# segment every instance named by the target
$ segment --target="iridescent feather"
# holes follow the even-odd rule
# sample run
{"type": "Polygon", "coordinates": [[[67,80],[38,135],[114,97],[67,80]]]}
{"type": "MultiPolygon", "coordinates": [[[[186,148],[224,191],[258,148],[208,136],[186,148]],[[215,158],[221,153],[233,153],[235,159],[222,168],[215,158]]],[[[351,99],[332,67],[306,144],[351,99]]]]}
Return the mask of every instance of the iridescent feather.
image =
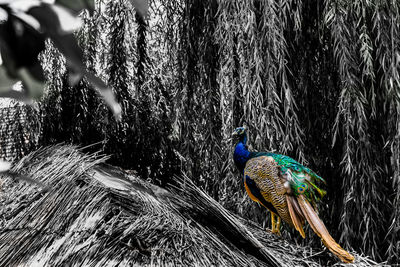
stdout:
{"type": "Polygon", "coordinates": [[[289,182],[292,192],[296,197],[300,195],[304,195],[308,201],[312,202],[315,206],[315,202],[319,201],[327,192],[318,186],[321,182],[326,184],[325,180],[310,169],[304,166],[290,157],[284,155],[267,152],[251,152],[250,158],[254,158],[262,156],[267,156],[272,157],[280,168],[281,175],[287,178],[289,182]]]}

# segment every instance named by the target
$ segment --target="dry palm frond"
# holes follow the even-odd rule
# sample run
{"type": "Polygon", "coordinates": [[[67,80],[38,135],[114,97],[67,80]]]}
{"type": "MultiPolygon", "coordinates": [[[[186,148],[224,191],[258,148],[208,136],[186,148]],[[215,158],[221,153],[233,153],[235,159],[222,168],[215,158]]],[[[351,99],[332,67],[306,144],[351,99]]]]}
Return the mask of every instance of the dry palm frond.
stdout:
{"type": "Polygon", "coordinates": [[[83,155],[72,147],[48,147],[40,150],[23,159],[14,167],[15,171],[26,173],[49,185],[51,189],[47,194],[40,194],[29,186],[18,184],[18,189],[8,184],[7,205],[8,209],[2,209],[1,213],[7,219],[0,232],[1,248],[0,264],[8,266],[53,265],[67,264],[77,266],[96,264],[112,266],[130,264],[168,266],[173,264],[205,266],[216,265],[250,265],[255,266],[261,264],[256,259],[248,260],[238,251],[233,250],[221,242],[217,236],[194,222],[190,222],[172,207],[168,202],[169,193],[143,182],[132,176],[128,178],[125,174],[112,167],[98,165],[105,159],[92,155],[83,155]]]}
{"type": "MultiPolygon", "coordinates": [[[[2,218],[0,234],[0,266],[61,265],[77,266],[88,265],[127,266],[131,265],[182,266],[296,266],[301,265],[318,266],[322,263],[317,261],[319,253],[304,247],[297,246],[267,233],[257,225],[232,214],[188,180],[179,179],[176,187],[170,192],[131,176],[114,167],[103,164],[104,158],[98,155],[85,155],[69,145],[43,148],[25,157],[14,167],[14,171],[24,173],[51,186],[50,191],[44,194],[39,193],[31,186],[6,182],[6,192],[1,195],[3,203],[0,212],[2,218]]],[[[375,263],[365,258],[357,256],[357,266],[368,266],[375,263]]]]}

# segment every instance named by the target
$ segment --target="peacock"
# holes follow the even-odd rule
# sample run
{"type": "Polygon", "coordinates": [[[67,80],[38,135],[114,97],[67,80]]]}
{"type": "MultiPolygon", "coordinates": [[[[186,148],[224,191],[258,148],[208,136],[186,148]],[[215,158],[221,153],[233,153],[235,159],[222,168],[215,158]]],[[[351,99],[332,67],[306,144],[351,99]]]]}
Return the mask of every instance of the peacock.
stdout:
{"type": "Polygon", "coordinates": [[[298,231],[303,238],[305,238],[305,233],[303,227],[307,220],[314,232],[319,236],[326,247],[342,261],[346,263],[350,263],[354,261],[354,257],[335,242],[327,230],[324,224],[318,216],[316,212],[316,203],[327,193],[318,186],[326,181],[310,169],[304,166],[288,156],[267,152],[249,152],[247,145],[247,135],[245,127],[240,127],[235,129],[232,135],[238,139],[233,155],[235,164],[243,176],[246,191],[251,199],[265,207],[271,212],[272,232],[280,235],[281,219],[298,231]]]}

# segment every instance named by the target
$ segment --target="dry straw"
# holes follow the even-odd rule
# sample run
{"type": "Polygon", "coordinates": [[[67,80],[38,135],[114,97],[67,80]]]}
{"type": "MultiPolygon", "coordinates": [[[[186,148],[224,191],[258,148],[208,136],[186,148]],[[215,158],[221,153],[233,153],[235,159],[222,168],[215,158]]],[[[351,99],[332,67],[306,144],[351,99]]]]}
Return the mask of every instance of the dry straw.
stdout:
{"type": "MultiPolygon", "coordinates": [[[[193,184],[189,179],[176,177],[176,184],[170,186],[168,191],[134,177],[121,170],[103,163],[106,157],[96,154],[85,154],[71,146],[54,146],[41,149],[25,157],[14,166],[14,171],[25,174],[50,186],[50,192],[42,193],[31,185],[6,180],[1,197],[2,204],[0,212],[2,218],[0,234],[0,266],[130,266],[134,265],[147,266],[296,266],[302,265],[320,266],[318,255],[328,253],[324,251],[316,251],[290,243],[267,232],[256,225],[230,212],[193,184]]],[[[357,255],[357,266],[368,266],[375,263],[357,255]]]]}

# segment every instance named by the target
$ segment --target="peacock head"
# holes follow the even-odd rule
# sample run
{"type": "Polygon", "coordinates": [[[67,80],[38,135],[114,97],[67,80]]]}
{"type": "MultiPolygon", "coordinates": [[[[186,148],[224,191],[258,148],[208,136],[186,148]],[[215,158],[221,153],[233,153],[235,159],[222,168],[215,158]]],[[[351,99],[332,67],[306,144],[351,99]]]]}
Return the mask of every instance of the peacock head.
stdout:
{"type": "Polygon", "coordinates": [[[247,131],[246,127],[239,127],[237,128],[236,128],[232,134],[232,137],[236,139],[243,139],[241,138],[246,137],[246,129],[247,131]]]}

